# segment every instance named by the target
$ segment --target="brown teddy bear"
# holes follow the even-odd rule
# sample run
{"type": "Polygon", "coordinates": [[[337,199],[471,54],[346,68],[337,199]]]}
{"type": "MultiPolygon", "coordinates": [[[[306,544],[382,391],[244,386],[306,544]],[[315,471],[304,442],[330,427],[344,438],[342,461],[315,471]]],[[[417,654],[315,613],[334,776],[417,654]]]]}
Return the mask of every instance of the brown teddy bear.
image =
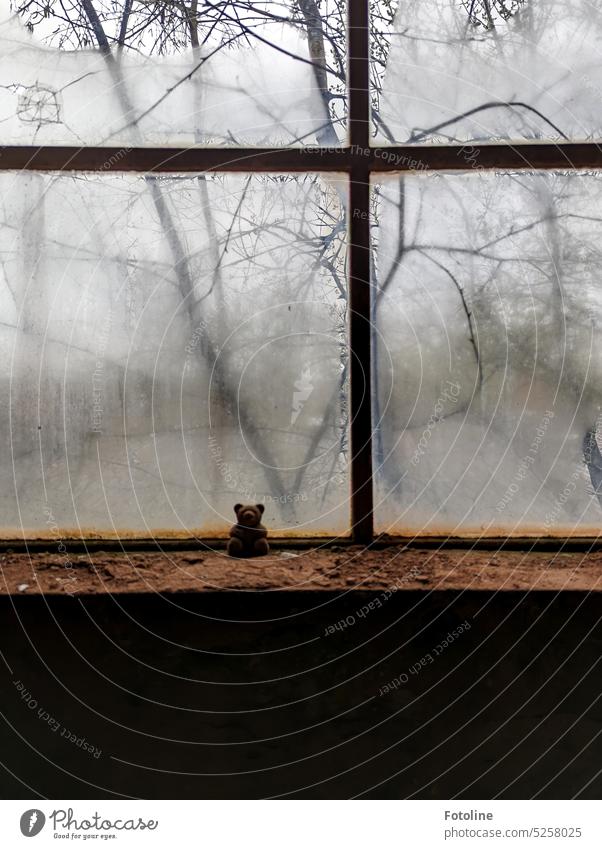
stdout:
{"type": "Polygon", "coordinates": [[[237,524],[233,525],[230,531],[230,537],[227,548],[228,554],[232,557],[250,557],[268,555],[269,547],[267,540],[267,530],[261,523],[261,518],[265,508],[263,504],[249,505],[235,504],[234,509],[237,519],[237,524]]]}

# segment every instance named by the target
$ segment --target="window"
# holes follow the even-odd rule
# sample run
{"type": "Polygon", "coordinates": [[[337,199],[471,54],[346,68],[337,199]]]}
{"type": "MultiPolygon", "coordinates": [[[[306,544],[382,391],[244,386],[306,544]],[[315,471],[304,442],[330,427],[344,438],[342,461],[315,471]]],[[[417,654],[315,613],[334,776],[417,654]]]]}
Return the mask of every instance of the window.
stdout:
{"type": "Polygon", "coordinates": [[[62,4],[13,3],[16,15],[0,24],[1,193],[3,401],[2,536],[157,537],[214,537],[226,534],[235,500],[262,500],[273,536],[346,537],[368,544],[377,532],[398,535],[597,535],[602,461],[597,441],[599,281],[599,81],[596,26],[585,3],[432,0],[394,5],[376,0],[300,0],[296,3],[138,4],[89,0],[62,4]]]}

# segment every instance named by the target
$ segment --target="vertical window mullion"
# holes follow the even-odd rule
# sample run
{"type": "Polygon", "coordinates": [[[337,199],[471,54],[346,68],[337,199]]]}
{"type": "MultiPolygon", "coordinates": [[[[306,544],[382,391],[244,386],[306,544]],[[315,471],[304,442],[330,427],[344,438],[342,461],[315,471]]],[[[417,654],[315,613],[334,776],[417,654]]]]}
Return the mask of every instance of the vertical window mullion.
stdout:
{"type": "Polygon", "coordinates": [[[348,0],[348,66],[349,140],[352,161],[350,173],[348,220],[349,252],[349,305],[350,391],[351,515],[353,538],[356,543],[369,544],[373,537],[372,439],[371,395],[370,258],[370,159],[369,151],[370,131],[369,50],[369,0],[348,0]]]}

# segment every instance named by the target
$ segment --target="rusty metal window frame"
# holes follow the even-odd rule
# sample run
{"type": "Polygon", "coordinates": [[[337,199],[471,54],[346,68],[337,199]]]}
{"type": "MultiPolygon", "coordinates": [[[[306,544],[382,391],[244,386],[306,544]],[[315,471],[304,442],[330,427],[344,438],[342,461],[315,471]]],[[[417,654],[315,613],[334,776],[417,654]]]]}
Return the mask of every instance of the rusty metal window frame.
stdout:
{"type": "MultiPolygon", "coordinates": [[[[346,144],[336,148],[315,147],[293,148],[152,148],[36,146],[0,146],[0,170],[167,173],[240,172],[251,173],[272,172],[315,173],[336,172],[347,175],[349,182],[348,242],[349,274],[350,437],[351,513],[352,538],[355,543],[367,545],[374,541],[373,524],[371,371],[370,300],[371,282],[371,238],[370,183],[372,175],[415,171],[418,162],[421,171],[464,171],[466,167],[464,145],[396,145],[378,146],[370,144],[370,23],[369,0],[348,0],[348,131],[346,144]]],[[[471,143],[471,154],[478,157],[479,169],[576,170],[602,168],[602,146],[596,142],[536,143],[527,141],[508,143],[471,143]]]]}

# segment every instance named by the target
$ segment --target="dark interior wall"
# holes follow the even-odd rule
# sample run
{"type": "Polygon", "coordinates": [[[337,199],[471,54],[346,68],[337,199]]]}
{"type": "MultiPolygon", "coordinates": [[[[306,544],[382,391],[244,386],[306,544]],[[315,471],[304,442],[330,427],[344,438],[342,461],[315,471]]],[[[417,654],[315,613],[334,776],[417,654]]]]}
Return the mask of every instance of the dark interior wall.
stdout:
{"type": "Polygon", "coordinates": [[[66,597],[21,596],[0,598],[1,661],[0,792],[4,798],[48,797],[52,798],[253,798],[288,794],[293,797],[347,798],[360,794],[380,798],[492,798],[601,797],[602,742],[600,593],[437,592],[353,593],[276,592],[66,597]]]}

